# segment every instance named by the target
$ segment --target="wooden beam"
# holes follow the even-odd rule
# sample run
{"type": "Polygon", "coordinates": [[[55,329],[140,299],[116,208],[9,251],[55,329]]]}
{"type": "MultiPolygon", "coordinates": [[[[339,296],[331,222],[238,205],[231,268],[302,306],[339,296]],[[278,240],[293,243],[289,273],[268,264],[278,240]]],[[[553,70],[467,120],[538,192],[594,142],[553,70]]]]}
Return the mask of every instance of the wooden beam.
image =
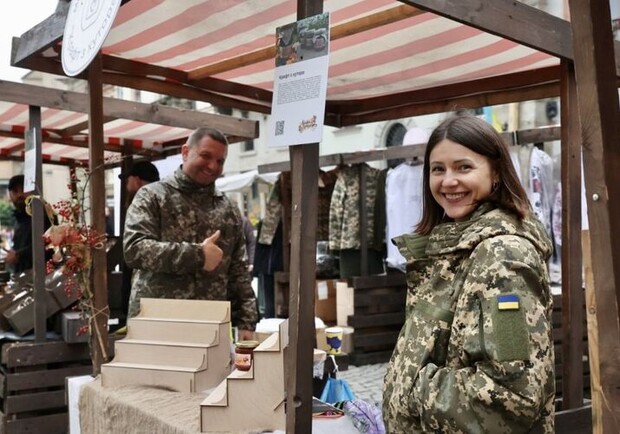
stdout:
{"type": "MultiPolygon", "coordinates": [[[[34,289],[34,325],[35,343],[45,342],[47,333],[46,324],[47,313],[45,279],[46,269],[45,246],[43,240],[45,212],[42,201],[36,199],[32,204],[31,236],[32,244],[32,265],[34,289]]],[[[30,140],[31,151],[34,155],[34,167],[30,168],[34,177],[34,194],[43,195],[42,146],[41,121],[41,108],[37,106],[29,106],[29,128],[26,135],[26,140],[30,140]]]]}
{"type": "Polygon", "coordinates": [[[581,407],[583,403],[583,366],[584,304],[585,300],[582,282],[581,217],[581,137],[574,69],[572,62],[562,60],[561,101],[562,146],[561,159],[562,210],[562,241],[561,245],[562,277],[562,409],[566,410],[581,407]]]}
{"type": "MultiPolygon", "coordinates": [[[[343,164],[356,164],[365,162],[395,159],[407,159],[423,157],[425,149],[424,147],[425,143],[406,145],[362,151],[324,155],[319,157],[319,167],[332,166],[343,164]]],[[[516,145],[529,143],[554,141],[560,139],[561,127],[545,127],[501,133],[502,137],[508,145],[516,145]],[[517,140],[514,141],[515,136],[517,140]]],[[[257,167],[258,173],[262,174],[266,173],[291,171],[290,161],[282,161],[280,162],[264,164],[257,167]]]]}
{"type": "MultiPolygon", "coordinates": [[[[192,129],[206,125],[219,129],[226,135],[242,136],[248,138],[258,138],[258,122],[247,119],[188,110],[155,104],[147,104],[111,98],[103,98],[104,116],[134,120],[149,123],[192,129]]],[[[88,95],[75,92],[63,91],[37,86],[9,82],[0,80],[0,94],[3,101],[24,104],[31,104],[39,106],[73,111],[81,113],[88,113],[88,95]]]]}
{"type": "Polygon", "coordinates": [[[360,114],[348,115],[340,115],[334,120],[339,122],[338,127],[348,126],[371,122],[390,120],[436,113],[449,112],[459,108],[476,108],[495,105],[554,97],[559,95],[559,81],[535,86],[531,86],[519,89],[511,89],[495,93],[489,92],[441,100],[423,101],[397,107],[360,114]]]}
{"type": "Polygon", "coordinates": [[[620,222],[620,156],[617,149],[620,139],[618,95],[616,86],[613,44],[609,3],[596,0],[569,0],[577,86],[577,93],[581,125],[584,168],[596,306],[596,315],[598,326],[598,342],[603,351],[599,352],[600,380],[603,405],[601,422],[604,433],[620,433],[620,335],[619,312],[620,288],[620,231],[613,229],[613,222],[620,222]]]}
{"type": "MultiPolygon", "coordinates": [[[[90,220],[93,229],[100,234],[105,234],[105,191],[103,135],[103,115],[104,117],[101,71],[102,61],[100,51],[88,67],[89,109],[89,172],[90,220]]],[[[108,305],[107,274],[107,261],[105,249],[93,249],[92,254],[93,264],[91,274],[92,289],[90,326],[90,340],[93,368],[93,377],[101,373],[101,365],[109,361],[109,355],[107,346],[108,338],[108,322],[110,311],[108,305]]]]}
{"type": "Polygon", "coordinates": [[[588,339],[588,352],[590,372],[590,378],[592,409],[592,434],[603,434],[602,419],[602,410],[604,404],[600,379],[600,348],[598,340],[598,325],[596,313],[596,304],[592,263],[590,235],[588,230],[583,230],[581,234],[582,253],[585,287],[586,308],[588,339]]]}
{"type": "MultiPolygon", "coordinates": [[[[424,12],[416,8],[406,5],[401,5],[337,25],[330,29],[330,42],[341,38],[377,28],[378,27],[396,22],[418,15],[424,12]]],[[[196,80],[215,75],[270,59],[275,59],[276,53],[275,45],[271,45],[260,49],[208,65],[197,68],[188,73],[189,80],[196,80]]]]}
{"type": "MultiPolygon", "coordinates": [[[[528,5],[520,1],[506,0],[497,0],[481,2],[480,0],[449,0],[438,2],[434,0],[398,0],[401,2],[436,14],[526,46],[566,60],[573,60],[573,40],[570,22],[528,5]]],[[[615,53],[616,75],[620,76],[620,42],[615,42],[615,53]]]]}
{"type": "Polygon", "coordinates": [[[33,27],[26,32],[19,38],[13,38],[11,65],[19,67],[27,59],[44,51],[48,48],[53,46],[61,40],[64,30],[66,18],[70,7],[70,2],[65,0],[59,0],[56,10],[51,16],[33,27]]]}
{"type": "MultiPolygon", "coordinates": [[[[88,120],[80,122],[73,125],[65,128],[57,131],[63,137],[72,136],[80,133],[85,130],[88,131],[88,120]]],[[[104,116],[103,123],[108,123],[119,118],[108,116],[104,116]]]]}
{"type": "MultiPolygon", "coordinates": [[[[290,146],[292,196],[290,209],[291,215],[289,307],[289,345],[285,364],[286,380],[286,432],[292,434],[303,434],[312,432],[312,403],[313,399],[312,380],[314,338],[317,333],[308,333],[315,328],[314,314],[316,283],[316,240],[318,193],[318,165],[319,143],[290,146]]],[[[323,12],[323,0],[297,0],[297,21],[323,12]]]]}
{"type": "Polygon", "coordinates": [[[441,2],[430,0],[399,0],[402,2],[484,31],[552,55],[561,58],[572,60],[571,30],[569,22],[523,3],[510,0],[497,0],[482,2],[478,0],[449,0],[441,2]]]}
{"type": "Polygon", "coordinates": [[[267,114],[271,114],[271,98],[268,103],[263,104],[245,99],[240,99],[211,92],[206,91],[195,87],[191,87],[171,82],[141,77],[134,77],[121,74],[104,73],[104,81],[108,84],[150,91],[156,93],[195,100],[208,102],[215,106],[232,107],[237,109],[250,111],[267,114]]]}
{"type": "MultiPolygon", "coordinates": [[[[55,12],[47,18],[27,31],[18,38],[13,38],[11,62],[11,66],[22,67],[31,58],[43,52],[50,47],[54,47],[61,42],[63,36],[66,19],[70,6],[70,0],[58,0],[57,6],[55,12]]],[[[130,0],[122,0],[121,5],[126,3],[130,0]]]]}
{"type": "MultiPolygon", "coordinates": [[[[88,135],[86,135],[84,140],[77,140],[71,137],[61,137],[50,135],[49,132],[54,130],[43,129],[43,142],[46,143],[62,144],[63,145],[81,148],[88,148],[88,135]]],[[[157,157],[160,153],[152,149],[136,147],[134,147],[135,153],[141,155],[151,158],[157,157]]],[[[12,154],[16,152],[20,152],[24,150],[24,144],[23,142],[8,148],[4,148],[0,150],[0,160],[2,155],[12,154]]],[[[107,142],[104,142],[104,151],[121,153],[123,149],[123,146],[107,142]]],[[[24,138],[23,133],[19,133],[7,131],[0,131],[0,137],[6,137],[22,139],[24,138]]]]}
{"type": "Polygon", "coordinates": [[[202,90],[225,94],[231,94],[263,102],[271,102],[272,96],[271,92],[263,89],[243,84],[212,77],[204,77],[198,80],[192,80],[185,71],[182,71],[122,58],[107,55],[103,57],[104,63],[104,71],[109,73],[118,72],[132,76],[148,78],[148,77],[159,78],[168,82],[173,82],[188,87],[195,87],[202,90]]]}
{"type": "Polygon", "coordinates": [[[560,77],[559,65],[531,70],[450,84],[443,86],[395,93],[388,95],[362,99],[346,100],[332,100],[327,102],[327,110],[343,115],[352,114],[360,114],[368,112],[401,106],[405,106],[413,102],[420,103],[449,100],[453,98],[481,94],[499,93],[503,91],[518,90],[529,87],[558,82],[560,77]]]}

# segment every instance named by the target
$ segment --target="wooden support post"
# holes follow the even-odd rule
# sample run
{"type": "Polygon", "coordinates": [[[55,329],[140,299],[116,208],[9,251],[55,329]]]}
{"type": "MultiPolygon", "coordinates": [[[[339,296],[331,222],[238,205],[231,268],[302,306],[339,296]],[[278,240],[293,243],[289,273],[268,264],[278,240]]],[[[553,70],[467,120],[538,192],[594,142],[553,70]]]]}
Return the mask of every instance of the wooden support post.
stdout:
{"type": "Polygon", "coordinates": [[[591,255],[591,244],[589,231],[584,230],[581,237],[583,265],[585,278],[585,293],[587,312],[588,348],[590,371],[592,410],[592,434],[602,434],[602,413],[603,399],[600,380],[599,359],[598,330],[598,324],[596,316],[596,305],[591,255]]]}
{"type": "Polygon", "coordinates": [[[609,6],[608,2],[585,0],[569,0],[571,20],[578,101],[583,145],[584,173],[592,254],[592,264],[596,305],[596,317],[598,325],[598,342],[601,348],[599,363],[602,399],[602,433],[620,433],[620,334],[618,300],[620,295],[620,231],[612,230],[611,223],[620,221],[620,156],[618,149],[620,138],[618,121],[620,114],[616,81],[613,41],[609,6]]]}
{"type": "Polygon", "coordinates": [[[287,378],[287,412],[286,417],[288,433],[306,433],[311,431],[312,403],[312,379],[314,339],[317,333],[310,333],[314,328],[314,317],[316,277],[316,240],[318,189],[318,143],[313,144],[293,146],[290,151],[292,164],[291,249],[289,291],[289,344],[286,374],[287,378]]]}
{"type": "Polygon", "coordinates": [[[562,204],[562,331],[562,410],[583,406],[583,377],[584,295],[582,281],[582,255],[580,242],[581,226],[581,146],[578,107],[573,62],[562,61],[561,70],[561,101],[562,149],[561,156],[562,204]]]}
{"type": "MultiPolygon", "coordinates": [[[[89,109],[89,126],[90,200],[90,214],[91,224],[98,233],[105,234],[105,187],[103,118],[102,67],[101,53],[98,53],[88,68],[88,78],[90,102],[89,109]]],[[[93,364],[93,375],[99,375],[101,364],[107,362],[108,335],[107,326],[109,316],[107,282],[107,274],[106,253],[105,249],[94,249],[93,258],[92,278],[94,294],[95,319],[103,347],[94,338],[94,333],[91,329],[91,348],[93,364]]]]}
{"type": "MultiPolygon", "coordinates": [[[[40,343],[46,341],[47,301],[45,291],[45,278],[46,272],[44,248],[44,244],[42,237],[44,230],[44,222],[45,214],[43,204],[39,199],[32,201],[32,228],[31,228],[33,263],[34,307],[34,324],[35,342],[40,343]]],[[[34,194],[38,195],[43,199],[42,168],[42,139],[41,108],[37,106],[29,106],[29,129],[28,134],[32,136],[26,138],[34,148],[35,154],[35,177],[34,181],[35,187],[34,194]]]]}
{"type": "MultiPolygon", "coordinates": [[[[308,333],[315,329],[314,318],[316,275],[316,235],[317,223],[319,156],[319,143],[292,146],[290,150],[292,185],[290,270],[289,289],[289,345],[286,357],[285,371],[286,389],[286,434],[298,434],[312,432],[312,387],[313,353],[315,333],[308,333]]],[[[324,0],[297,0],[297,20],[322,13],[324,0]]]]}

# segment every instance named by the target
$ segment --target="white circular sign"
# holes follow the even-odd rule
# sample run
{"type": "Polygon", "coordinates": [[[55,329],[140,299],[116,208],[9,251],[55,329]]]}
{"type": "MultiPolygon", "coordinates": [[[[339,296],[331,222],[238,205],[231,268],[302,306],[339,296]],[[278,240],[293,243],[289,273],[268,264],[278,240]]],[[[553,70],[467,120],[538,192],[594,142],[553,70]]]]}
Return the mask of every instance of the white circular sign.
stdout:
{"type": "Polygon", "coordinates": [[[61,57],[63,69],[66,75],[74,77],[86,69],[101,48],[111,28],[122,0],[72,0],[66,21],[63,37],[61,57]]]}

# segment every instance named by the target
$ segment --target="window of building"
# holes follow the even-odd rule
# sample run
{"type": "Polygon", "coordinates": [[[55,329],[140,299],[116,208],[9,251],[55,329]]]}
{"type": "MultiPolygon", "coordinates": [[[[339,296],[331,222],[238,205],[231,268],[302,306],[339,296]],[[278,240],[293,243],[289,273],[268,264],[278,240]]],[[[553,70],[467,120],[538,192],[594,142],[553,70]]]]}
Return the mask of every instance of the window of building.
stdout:
{"type": "MultiPolygon", "coordinates": [[[[407,130],[403,124],[399,123],[396,123],[390,127],[386,135],[385,143],[385,147],[402,146],[404,138],[406,134],[407,130]]],[[[389,168],[393,168],[404,162],[404,159],[391,159],[386,161],[389,168]]]]}

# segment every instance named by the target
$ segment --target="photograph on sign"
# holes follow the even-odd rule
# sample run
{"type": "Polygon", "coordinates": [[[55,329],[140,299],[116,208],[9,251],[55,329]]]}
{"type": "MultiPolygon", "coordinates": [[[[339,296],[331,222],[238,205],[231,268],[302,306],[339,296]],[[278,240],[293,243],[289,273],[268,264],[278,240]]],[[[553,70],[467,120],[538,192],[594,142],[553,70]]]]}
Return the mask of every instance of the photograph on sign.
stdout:
{"type": "Polygon", "coordinates": [[[61,58],[63,70],[67,76],[76,76],[87,68],[101,48],[112,26],[122,0],[72,0],[70,6],[64,28],[61,58]]]}
{"type": "Polygon", "coordinates": [[[268,147],[279,147],[320,142],[322,138],[329,63],[329,13],[324,13],[276,28],[276,49],[273,98],[268,141],[268,147]]]}

